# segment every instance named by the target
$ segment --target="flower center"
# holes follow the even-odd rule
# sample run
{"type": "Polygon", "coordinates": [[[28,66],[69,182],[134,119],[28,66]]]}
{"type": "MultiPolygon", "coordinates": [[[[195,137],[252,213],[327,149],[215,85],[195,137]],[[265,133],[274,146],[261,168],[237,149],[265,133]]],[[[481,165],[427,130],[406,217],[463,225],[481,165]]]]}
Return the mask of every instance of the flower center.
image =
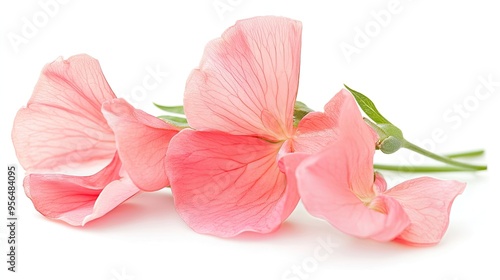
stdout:
{"type": "Polygon", "coordinates": [[[372,210],[385,214],[387,213],[387,210],[384,203],[383,202],[378,196],[373,196],[375,197],[358,197],[363,203],[365,206],[372,210]]]}

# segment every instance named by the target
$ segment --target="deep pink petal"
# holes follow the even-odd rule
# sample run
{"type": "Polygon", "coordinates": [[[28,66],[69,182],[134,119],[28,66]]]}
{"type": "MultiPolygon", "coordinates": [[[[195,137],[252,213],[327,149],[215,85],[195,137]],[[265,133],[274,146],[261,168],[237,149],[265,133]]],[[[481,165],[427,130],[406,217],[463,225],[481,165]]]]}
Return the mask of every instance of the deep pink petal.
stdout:
{"type": "Polygon", "coordinates": [[[36,209],[43,215],[48,218],[57,219],[62,220],[72,225],[83,225],[84,218],[91,214],[96,200],[102,190],[86,188],[85,186],[81,186],[77,176],[72,176],[56,174],[30,174],[25,177],[24,182],[25,188],[29,189],[29,195],[36,209]],[[74,182],[75,177],[77,180],[74,182]]]}
{"type": "Polygon", "coordinates": [[[116,99],[103,104],[103,113],[107,120],[115,135],[118,152],[123,165],[128,174],[137,187],[145,191],[154,191],[170,185],[166,172],[166,153],[171,139],[180,129],[163,121],[140,110],[134,108],[123,99],[116,99]]]}
{"type": "Polygon", "coordinates": [[[265,233],[276,230],[291,212],[298,202],[298,197],[295,190],[286,188],[285,175],[278,170],[277,155],[282,143],[272,143],[255,137],[231,135],[219,132],[202,132],[185,129],[172,138],[167,154],[167,168],[176,207],[181,216],[195,231],[223,237],[231,237],[245,231],[251,231],[265,233]]]}
{"type": "Polygon", "coordinates": [[[91,176],[72,176],[57,174],[31,174],[26,176],[24,182],[25,191],[32,201],[36,209],[43,215],[49,218],[62,220],[72,225],[83,225],[91,220],[99,218],[114,208],[139,191],[131,182],[129,178],[120,178],[119,173],[121,164],[116,156],[115,159],[103,170],[91,176]]]}
{"type": "Polygon", "coordinates": [[[101,104],[105,101],[115,98],[101,71],[98,61],[86,55],[78,55],[65,60],[59,59],[45,66],[26,108],[21,109],[16,116],[12,133],[12,137],[17,156],[22,166],[29,172],[37,172],[50,171],[51,173],[69,170],[81,169],[96,161],[102,161],[101,168],[107,165],[112,159],[116,151],[113,134],[101,113],[101,104]]]}
{"type": "Polygon", "coordinates": [[[297,169],[296,173],[299,193],[306,209],[313,215],[324,219],[340,230],[351,235],[364,238],[370,238],[380,241],[388,241],[393,239],[401,233],[409,224],[409,220],[402,208],[395,200],[388,198],[376,198],[373,189],[374,177],[370,169],[366,166],[366,162],[371,162],[372,155],[368,149],[353,143],[356,139],[341,138],[332,146],[320,153],[311,156],[303,161],[297,169]],[[363,201],[351,190],[357,185],[357,190],[363,190],[363,201]]]}
{"type": "Polygon", "coordinates": [[[464,191],[466,184],[461,182],[453,181],[447,181],[426,177],[421,177],[404,182],[387,191],[386,195],[392,197],[400,203],[410,219],[411,225],[397,238],[401,241],[413,245],[433,245],[439,243],[445,233],[448,226],[451,207],[455,198],[464,191]]]}
{"type": "Polygon", "coordinates": [[[301,42],[301,31],[302,27],[300,22],[285,18],[268,16],[270,17],[258,17],[239,21],[225,32],[222,37],[211,42],[207,46],[199,68],[193,71],[187,82],[184,101],[186,113],[190,126],[198,130],[213,130],[225,132],[235,135],[254,135],[263,137],[270,140],[283,140],[293,134],[293,111],[298,88],[301,42]]]}

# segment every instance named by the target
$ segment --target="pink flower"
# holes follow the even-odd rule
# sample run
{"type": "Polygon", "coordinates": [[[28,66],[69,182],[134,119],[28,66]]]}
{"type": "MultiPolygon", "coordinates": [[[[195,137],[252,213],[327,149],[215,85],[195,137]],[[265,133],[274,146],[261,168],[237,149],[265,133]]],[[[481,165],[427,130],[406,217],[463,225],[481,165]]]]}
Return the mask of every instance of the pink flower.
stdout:
{"type": "Polygon", "coordinates": [[[286,219],[295,207],[299,199],[293,176],[288,184],[284,173],[291,173],[306,153],[314,152],[323,147],[334,137],[334,119],[323,113],[309,113],[295,129],[293,122],[294,107],[298,88],[301,42],[301,23],[290,19],[277,17],[258,17],[237,22],[218,39],[207,44],[199,69],[193,71],[187,83],[184,100],[185,111],[189,124],[193,129],[185,129],[174,137],[167,152],[167,169],[177,210],[181,216],[194,231],[225,237],[233,236],[245,231],[265,233],[273,231],[286,219]]]}
{"type": "Polygon", "coordinates": [[[12,134],[13,143],[19,160],[27,173],[24,183],[25,191],[37,210],[47,217],[62,220],[72,225],[82,225],[105,214],[141,190],[148,191],[157,190],[169,185],[165,169],[165,154],[171,137],[178,132],[177,128],[134,108],[122,99],[117,99],[104,77],[98,61],[86,55],[77,55],[65,60],[60,59],[45,66],[27,107],[20,109],[15,119],[12,134]]]}
{"type": "Polygon", "coordinates": [[[301,162],[296,171],[299,192],[304,205],[312,215],[325,219],[338,229],[353,236],[381,241],[397,240],[412,245],[430,245],[438,243],[444,235],[448,225],[451,206],[455,197],[463,192],[466,184],[455,181],[444,181],[426,177],[406,181],[388,190],[384,178],[373,170],[373,157],[378,136],[363,120],[353,97],[345,92],[339,92],[332,101],[337,104],[338,116],[338,138],[324,150],[309,157],[301,162]]]}

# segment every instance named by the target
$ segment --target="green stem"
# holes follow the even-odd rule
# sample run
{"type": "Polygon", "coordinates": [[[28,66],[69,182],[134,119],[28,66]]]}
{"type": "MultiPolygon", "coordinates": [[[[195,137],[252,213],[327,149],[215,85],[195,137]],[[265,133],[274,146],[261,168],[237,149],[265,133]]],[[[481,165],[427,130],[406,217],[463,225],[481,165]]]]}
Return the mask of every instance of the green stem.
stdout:
{"type": "MultiPolygon", "coordinates": [[[[408,166],[394,165],[378,164],[374,164],[374,168],[379,170],[383,170],[403,172],[411,172],[415,173],[422,172],[428,173],[437,172],[451,172],[470,171],[470,169],[465,169],[460,167],[450,166],[408,166]]],[[[451,158],[461,158],[476,157],[484,155],[484,150],[477,150],[473,151],[463,152],[451,154],[446,155],[446,157],[451,158]]]]}
{"type": "Polygon", "coordinates": [[[454,160],[451,158],[438,155],[424,149],[405,140],[404,142],[403,140],[402,147],[403,147],[433,159],[453,166],[459,167],[462,169],[459,171],[476,170],[487,170],[487,166],[483,165],[474,165],[461,162],[454,160]]]}
{"type": "Polygon", "coordinates": [[[446,155],[446,157],[451,158],[461,158],[478,157],[484,155],[484,150],[476,150],[474,151],[463,152],[459,153],[451,154],[446,155]]]}
{"type": "Polygon", "coordinates": [[[378,164],[374,164],[374,169],[383,170],[403,172],[409,172],[416,173],[423,172],[427,173],[440,172],[454,172],[467,171],[471,171],[471,169],[469,169],[451,166],[408,166],[392,165],[378,164]]]}

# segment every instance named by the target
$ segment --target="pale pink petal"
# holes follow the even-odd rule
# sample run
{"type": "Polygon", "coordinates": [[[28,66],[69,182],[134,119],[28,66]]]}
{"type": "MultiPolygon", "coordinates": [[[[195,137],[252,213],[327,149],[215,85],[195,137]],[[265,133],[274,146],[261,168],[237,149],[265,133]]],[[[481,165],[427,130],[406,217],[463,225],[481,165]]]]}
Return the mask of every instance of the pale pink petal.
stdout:
{"type": "Polygon", "coordinates": [[[356,119],[360,119],[361,115],[353,112],[360,112],[357,106],[357,104],[352,94],[345,89],[343,87],[324,107],[324,114],[331,118],[331,119],[336,121],[336,123],[340,123],[342,119],[345,123],[346,120],[349,121],[349,116],[355,116],[356,114],[356,119]],[[345,109],[345,107],[351,108],[349,110],[345,109]],[[356,109],[353,108],[356,107],[356,109]]]}
{"type": "Polygon", "coordinates": [[[362,145],[352,143],[355,139],[341,138],[336,143],[320,153],[311,156],[303,161],[297,169],[296,173],[299,193],[305,207],[313,215],[324,219],[343,232],[357,237],[370,238],[380,241],[388,241],[393,239],[401,233],[409,224],[409,219],[399,204],[390,198],[376,198],[373,189],[374,178],[372,170],[367,166],[367,162],[371,163],[372,154],[362,145]],[[362,190],[362,200],[353,193],[352,189],[362,190]]]}
{"type": "Polygon", "coordinates": [[[336,133],[336,139],[329,142],[330,147],[334,147],[332,151],[340,147],[343,155],[342,159],[339,159],[344,171],[350,174],[358,174],[351,177],[349,184],[351,191],[359,197],[369,198],[374,197],[373,182],[374,178],[373,163],[373,158],[375,151],[376,143],[378,139],[376,133],[364,121],[354,98],[350,93],[343,89],[336,94],[325,106],[325,114],[334,122],[336,133]]]}
{"type": "Polygon", "coordinates": [[[82,225],[84,225],[89,222],[103,216],[130,198],[134,195],[140,192],[140,190],[132,181],[129,177],[124,177],[119,180],[112,181],[104,188],[95,202],[92,213],[84,218],[82,225]]]}
{"type": "Polygon", "coordinates": [[[26,108],[21,109],[16,116],[12,132],[12,137],[17,156],[22,166],[29,172],[38,172],[49,171],[53,173],[69,170],[82,169],[97,161],[101,161],[101,168],[107,165],[112,159],[116,151],[113,134],[101,113],[101,104],[105,101],[115,98],[101,71],[98,61],[86,55],[78,55],[65,60],[60,59],[45,66],[26,108]]]}
{"type": "Polygon", "coordinates": [[[301,42],[301,31],[302,27],[300,22],[284,18],[267,16],[269,17],[258,17],[239,21],[225,32],[222,37],[211,42],[207,46],[199,68],[193,71],[187,82],[184,101],[186,113],[190,126],[198,130],[213,130],[225,132],[235,135],[249,135],[260,136],[270,140],[283,140],[293,134],[293,111],[298,88],[301,42]]]}
{"type": "Polygon", "coordinates": [[[300,121],[294,138],[293,147],[293,151],[297,152],[314,153],[318,152],[332,143],[342,134],[348,133],[352,135],[356,133],[353,137],[358,136],[374,143],[377,141],[377,135],[364,121],[353,96],[343,88],[325,105],[324,112],[312,112],[308,114],[300,121]]]}
{"type": "Polygon", "coordinates": [[[166,173],[166,153],[171,139],[180,129],[144,112],[134,108],[123,99],[116,99],[104,103],[102,110],[104,115],[113,131],[114,131],[118,152],[123,165],[128,174],[137,187],[145,191],[155,191],[160,189],[169,185],[169,181],[166,173]]]}
{"type": "Polygon", "coordinates": [[[398,238],[401,242],[413,245],[433,245],[439,243],[446,231],[448,226],[451,207],[453,202],[457,195],[461,194],[465,188],[465,183],[454,181],[447,181],[426,177],[421,177],[404,182],[387,191],[385,195],[392,197],[400,203],[409,217],[411,224],[398,238]]]}
{"type": "Polygon", "coordinates": [[[106,168],[92,176],[72,176],[57,174],[30,174],[25,177],[24,183],[25,191],[32,201],[36,209],[43,215],[49,218],[61,220],[76,226],[82,226],[87,222],[102,216],[139,191],[139,189],[131,184],[130,179],[120,179],[119,175],[120,165],[119,161],[116,157],[106,168]]]}
{"type": "Polygon", "coordinates": [[[389,197],[385,196],[378,196],[370,203],[370,208],[378,211],[385,214],[386,218],[385,223],[381,231],[374,235],[370,236],[371,239],[382,242],[392,241],[405,229],[410,225],[410,221],[408,216],[398,201],[389,197]]]}
{"type": "Polygon", "coordinates": [[[375,190],[376,195],[384,193],[387,189],[387,183],[384,178],[382,174],[378,172],[375,172],[374,190],[375,190]]]}
{"type": "MultiPolygon", "coordinates": [[[[293,150],[298,152],[315,153],[326,147],[336,139],[338,138],[339,128],[339,121],[341,109],[346,101],[350,102],[348,94],[345,90],[342,90],[334,96],[324,107],[325,112],[312,112],[307,114],[299,123],[294,139],[293,146],[293,150]]],[[[346,113],[354,113],[352,110],[346,113]]]]}
{"type": "Polygon", "coordinates": [[[293,142],[293,152],[302,152],[311,154],[319,152],[338,138],[338,124],[331,118],[323,112],[310,112],[299,123],[293,142]]]}
{"type": "Polygon", "coordinates": [[[275,231],[291,212],[299,200],[295,190],[286,188],[285,175],[278,170],[277,157],[281,143],[272,143],[255,137],[243,136],[236,136],[219,132],[202,132],[185,129],[172,138],[167,154],[167,168],[176,207],[181,216],[195,231],[223,237],[231,237],[245,231],[251,231],[265,233],[275,231]]]}
{"type": "Polygon", "coordinates": [[[63,107],[69,107],[72,105],[77,105],[83,109],[89,109],[88,113],[93,117],[100,117],[100,106],[104,101],[116,98],[104,76],[98,60],[86,54],[81,54],[70,57],[65,61],[61,56],[55,61],[46,65],[42,71],[41,76],[30,100],[29,104],[37,103],[63,107]]]}
{"type": "Polygon", "coordinates": [[[288,151],[283,151],[289,149],[292,141],[288,140],[283,145],[279,153],[278,158],[278,165],[280,170],[286,175],[287,187],[288,192],[290,197],[287,201],[288,205],[283,208],[290,210],[290,213],[286,213],[286,215],[284,215],[284,219],[289,216],[294,209],[300,197],[298,191],[297,187],[296,170],[302,161],[310,155],[306,153],[291,153],[288,151]]]}

